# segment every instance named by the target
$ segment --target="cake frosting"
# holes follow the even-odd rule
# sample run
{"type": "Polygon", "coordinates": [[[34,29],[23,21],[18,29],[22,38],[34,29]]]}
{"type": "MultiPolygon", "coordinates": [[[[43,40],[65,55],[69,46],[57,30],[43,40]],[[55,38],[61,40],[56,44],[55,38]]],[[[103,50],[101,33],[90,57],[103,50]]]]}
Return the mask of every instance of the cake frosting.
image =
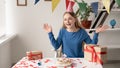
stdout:
{"type": "Polygon", "coordinates": [[[70,66],[72,64],[71,59],[67,58],[58,58],[56,63],[58,67],[59,66],[70,66]]]}

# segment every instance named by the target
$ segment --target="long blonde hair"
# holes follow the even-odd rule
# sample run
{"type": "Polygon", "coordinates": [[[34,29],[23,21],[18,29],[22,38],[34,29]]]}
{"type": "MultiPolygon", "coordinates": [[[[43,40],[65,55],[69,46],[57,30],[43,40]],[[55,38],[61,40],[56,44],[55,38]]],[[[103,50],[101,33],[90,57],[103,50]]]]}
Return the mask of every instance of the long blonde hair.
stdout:
{"type": "MultiPolygon", "coordinates": [[[[80,24],[78,19],[74,12],[65,12],[63,16],[66,14],[70,14],[71,16],[75,18],[75,27],[78,28],[82,28],[81,24],[80,24]]],[[[63,28],[67,28],[66,27],[63,22],[63,28]]]]}

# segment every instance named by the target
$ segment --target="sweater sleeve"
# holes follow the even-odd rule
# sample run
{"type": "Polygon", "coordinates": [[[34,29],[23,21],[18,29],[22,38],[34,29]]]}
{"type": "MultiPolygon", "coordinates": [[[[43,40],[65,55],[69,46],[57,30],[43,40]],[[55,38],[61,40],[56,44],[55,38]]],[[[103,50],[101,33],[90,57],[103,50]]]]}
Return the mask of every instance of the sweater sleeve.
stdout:
{"type": "Polygon", "coordinates": [[[55,49],[56,50],[59,48],[62,42],[62,32],[61,29],[57,38],[58,39],[55,39],[53,33],[52,32],[48,33],[50,41],[52,45],[55,49]]]}
{"type": "Polygon", "coordinates": [[[97,44],[98,42],[98,36],[99,34],[98,33],[94,33],[93,39],[92,40],[88,34],[84,34],[86,35],[85,41],[84,39],[85,43],[90,44],[97,44]]]}

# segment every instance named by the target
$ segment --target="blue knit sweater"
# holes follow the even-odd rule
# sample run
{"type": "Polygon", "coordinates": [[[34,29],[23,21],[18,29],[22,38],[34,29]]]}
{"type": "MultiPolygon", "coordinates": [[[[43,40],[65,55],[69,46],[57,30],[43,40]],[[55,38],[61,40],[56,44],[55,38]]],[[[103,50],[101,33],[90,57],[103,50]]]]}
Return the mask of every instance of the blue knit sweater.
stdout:
{"type": "Polygon", "coordinates": [[[97,44],[98,40],[98,33],[94,33],[93,39],[90,38],[90,37],[84,29],[81,29],[76,32],[69,32],[65,29],[63,27],[60,31],[58,36],[57,39],[55,39],[53,33],[52,32],[48,33],[49,37],[50,40],[54,48],[57,49],[62,45],[62,53],[66,55],[67,57],[72,58],[76,58],[79,57],[77,58],[84,57],[84,52],[82,50],[82,43],[83,41],[88,44],[97,44]]]}

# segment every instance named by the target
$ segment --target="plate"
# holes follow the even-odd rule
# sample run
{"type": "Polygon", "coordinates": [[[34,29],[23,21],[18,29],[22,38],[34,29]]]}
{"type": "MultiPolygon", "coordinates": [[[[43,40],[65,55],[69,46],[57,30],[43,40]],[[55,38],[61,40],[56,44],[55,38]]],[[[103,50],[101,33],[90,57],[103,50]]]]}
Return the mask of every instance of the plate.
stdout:
{"type": "Polygon", "coordinates": [[[61,64],[56,63],[56,66],[60,67],[71,66],[72,64],[73,63],[61,64]]]}

